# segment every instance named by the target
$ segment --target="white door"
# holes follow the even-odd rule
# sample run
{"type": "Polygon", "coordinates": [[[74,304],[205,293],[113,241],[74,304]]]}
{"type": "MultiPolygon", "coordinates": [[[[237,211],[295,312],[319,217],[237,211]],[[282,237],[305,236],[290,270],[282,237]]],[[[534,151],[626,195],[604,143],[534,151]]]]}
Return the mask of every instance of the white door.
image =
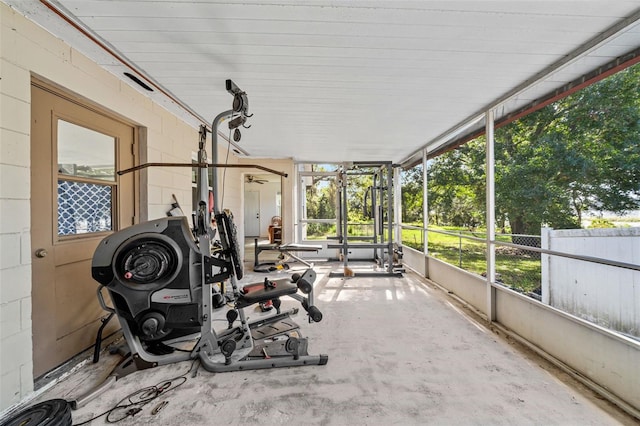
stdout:
{"type": "Polygon", "coordinates": [[[245,191],[244,228],[245,226],[245,237],[260,237],[260,195],[259,191],[245,191]]]}

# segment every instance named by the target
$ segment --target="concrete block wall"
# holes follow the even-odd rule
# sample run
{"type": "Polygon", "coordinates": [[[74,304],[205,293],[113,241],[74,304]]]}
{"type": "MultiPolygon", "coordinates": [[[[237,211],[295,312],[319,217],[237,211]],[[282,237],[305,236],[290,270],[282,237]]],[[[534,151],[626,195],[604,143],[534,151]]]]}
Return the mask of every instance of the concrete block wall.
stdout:
{"type": "MultiPolygon", "coordinates": [[[[98,65],[64,42],[17,13],[4,3],[0,4],[0,266],[0,414],[31,395],[33,391],[31,319],[30,164],[31,80],[33,76],[68,90],[98,107],[111,112],[140,129],[140,162],[189,162],[198,145],[198,124],[187,123],[98,65]]],[[[175,193],[182,205],[191,206],[191,171],[187,168],[154,168],[140,174],[142,184],[139,195],[141,203],[138,220],[142,221],[165,216],[171,204],[171,195],[175,193]]],[[[240,197],[231,196],[234,192],[232,187],[225,204],[234,210],[242,224],[240,197]]],[[[227,181],[237,180],[236,187],[241,188],[241,172],[227,171],[227,181]]],[[[222,146],[218,157],[225,158],[226,152],[222,146]]]]}
{"type": "Polygon", "coordinates": [[[30,224],[30,159],[30,76],[3,56],[9,42],[7,34],[11,26],[5,6],[0,4],[2,31],[0,36],[2,56],[0,63],[0,247],[0,410],[16,402],[33,390],[31,323],[31,289],[30,224]]]}

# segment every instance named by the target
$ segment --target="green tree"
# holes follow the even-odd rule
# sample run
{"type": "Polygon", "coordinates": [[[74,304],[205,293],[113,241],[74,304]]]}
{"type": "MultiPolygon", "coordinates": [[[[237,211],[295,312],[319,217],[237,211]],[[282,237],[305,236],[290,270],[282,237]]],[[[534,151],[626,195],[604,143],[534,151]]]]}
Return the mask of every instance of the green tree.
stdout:
{"type": "Polygon", "coordinates": [[[403,172],[401,178],[402,192],[401,196],[402,200],[402,221],[405,223],[413,223],[422,222],[423,214],[423,172],[422,163],[412,168],[404,171],[403,172]]]}
{"type": "MultiPolygon", "coordinates": [[[[315,176],[307,179],[311,179],[310,185],[306,185],[306,210],[307,218],[312,219],[334,219],[336,216],[336,208],[337,190],[334,177],[325,176],[315,176]]],[[[327,224],[313,223],[309,223],[307,229],[307,235],[320,236],[330,232],[332,228],[335,234],[335,227],[327,224]]]]}
{"type": "MultiPolygon", "coordinates": [[[[499,228],[508,220],[513,234],[539,234],[542,223],[557,228],[579,228],[585,211],[608,211],[620,214],[640,208],[640,64],[626,69],[497,130],[495,135],[496,193],[496,212],[499,228]]],[[[482,221],[485,209],[484,138],[480,137],[430,161],[428,165],[428,200],[432,223],[445,225],[474,226],[482,221]]],[[[412,188],[413,183],[405,182],[404,187],[412,188]]],[[[414,176],[408,173],[407,180],[414,176]]]]}
{"type": "MultiPolygon", "coordinates": [[[[365,207],[365,195],[369,189],[373,184],[373,176],[368,174],[363,175],[353,174],[349,174],[347,180],[347,195],[348,217],[348,222],[361,223],[370,221],[367,212],[369,212],[371,206],[370,191],[368,195],[367,205],[365,207]]],[[[363,173],[373,172],[372,170],[366,169],[360,169],[359,171],[363,173]]]]}
{"type": "Polygon", "coordinates": [[[478,138],[457,149],[444,154],[429,162],[427,171],[428,187],[428,199],[430,214],[430,222],[440,225],[451,225],[472,228],[484,223],[485,197],[484,152],[485,143],[484,138],[478,138]]]}
{"type": "Polygon", "coordinates": [[[640,67],[636,65],[603,80],[496,131],[496,205],[509,219],[513,233],[538,233],[542,223],[556,228],[580,228],[584,211],[591,210],[622,213],[639,207],[640,184],[640,67]]]}

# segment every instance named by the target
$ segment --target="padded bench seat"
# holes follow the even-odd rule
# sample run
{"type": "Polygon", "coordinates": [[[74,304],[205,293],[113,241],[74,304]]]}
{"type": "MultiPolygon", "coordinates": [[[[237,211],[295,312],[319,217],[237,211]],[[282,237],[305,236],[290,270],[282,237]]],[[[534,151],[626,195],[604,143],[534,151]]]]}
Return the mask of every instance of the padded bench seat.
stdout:
{"type": "Polygon", "coordinates": [[[267,282],[261,282],[250,284],[244,286],[236,303],[238,308],[242,308],[261,302],[272,300],[284,296],[294,294],[298,291],[297,285],[288,278],[276,280],[267,280],[267,282]]]}

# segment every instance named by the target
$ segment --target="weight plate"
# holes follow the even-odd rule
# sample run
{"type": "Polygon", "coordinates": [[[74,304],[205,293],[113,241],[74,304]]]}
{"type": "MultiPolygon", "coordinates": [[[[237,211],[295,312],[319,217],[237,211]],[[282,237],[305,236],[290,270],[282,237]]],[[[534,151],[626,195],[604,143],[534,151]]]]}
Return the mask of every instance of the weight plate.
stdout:
{"type": "Polygon", "coordinates": [[[67,401],[62,399],[53,399],[45,401],[25,409],[19,412],[5,421],[1,426],[72,426],[71,410],[67,401]]]}

